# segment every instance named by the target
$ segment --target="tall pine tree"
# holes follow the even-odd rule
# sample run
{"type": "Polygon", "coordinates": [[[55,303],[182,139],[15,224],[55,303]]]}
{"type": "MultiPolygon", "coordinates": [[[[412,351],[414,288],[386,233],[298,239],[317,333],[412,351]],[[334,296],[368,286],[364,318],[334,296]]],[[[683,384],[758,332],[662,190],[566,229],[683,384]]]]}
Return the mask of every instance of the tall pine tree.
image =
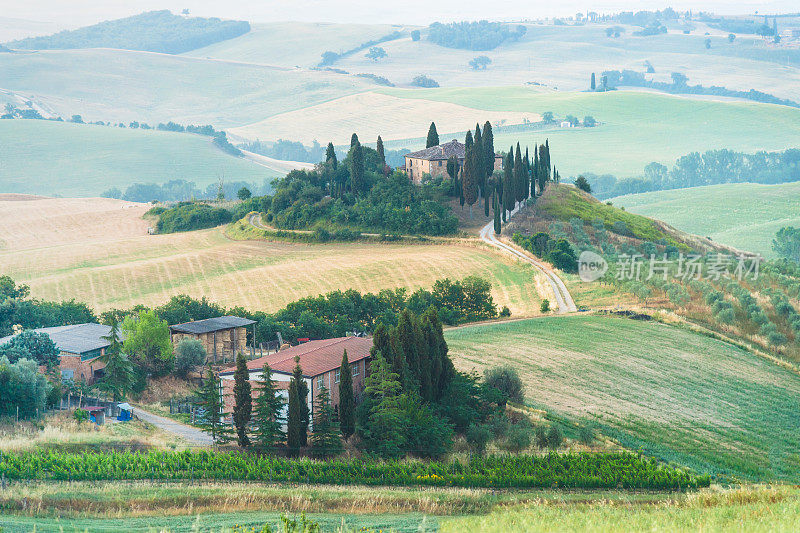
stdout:
{"type": "Polygon", "coordinates": [[[322,386],[316,396],[311,452],[313,456],[325,458],[340,454],[343,450],[343,446],[340,435],[340,428],[339,423],[336,419],[335,412],[331,404],[329,392],[326,387],[322,386]]]}
{"type": "Polygon", "coordinates": [[[254,411],[253,415],[254,427],[253,435],[256,448],[262,453],[273,452],[285,438],[282,428],[282,411],[284,403],[277,390],[275,382],[272,378],[271,368],[265,363],[262,371],[257,390],[258,394],[254,401],[254,411]]]}
{"type": "Polygon", "coordinates": [[[399,376],[391,370],[391,366],[384,358],[382,354],[378,353],[371,363],[371,374],[365,379],[365,396],[364,407],[366,411],[366,416],[359,426],[359,433],[363,440],[367,450],[382,457],[395,458],[403,455],[406,442],[403,425],[403,414],[400,406],[402,387],[399,376]]]}
{"type": "Polygon", "coordinates": [[[233,420],[237,435],[237,442],[240,447],[246,447],[250,445],[250,440],[248,434],[248,426],[251,419],[252,411],[252,393],[248,370],[245,358],[240,351],[236,359],[236,366],[234,374],[234,399],[233,420]]]}
{"type": "Polygon", "coordinates": [[[426,141],[426,149],[431,147],[440,145],[438,133],[434,122],[432,122],[429,128],[426,141]]]}
{"type": "Polygon", "coordinates": [[[344,350],[340,371],[339,394],[339,419],[341,431],[344,438],[348,438],[355,432],[355,405],[352,380],[352,374],[346,350],[344,350]]]}

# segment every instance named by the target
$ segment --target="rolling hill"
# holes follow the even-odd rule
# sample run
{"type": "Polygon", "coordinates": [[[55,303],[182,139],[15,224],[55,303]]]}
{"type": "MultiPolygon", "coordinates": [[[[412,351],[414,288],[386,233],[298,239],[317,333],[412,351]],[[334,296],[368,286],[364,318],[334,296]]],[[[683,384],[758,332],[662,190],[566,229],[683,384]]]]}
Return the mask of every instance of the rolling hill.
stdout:
{"type": "Polygon", "coordinates": [[[5,192],[68,196],[97,196],[109,188],[118,187],[123,190],[132,183],[163,183],[177,178],[192,181],[202,188],[223,178],[227,181],[245,181],[261,185],[265,180],[284,175],[285,171],[277,167],[273,169],[227,154],[215,146],[209,137],[191,134],[79,124],[40,120],[0,120],[0,191],[5,192]]]}
{"type": "Polygon", "coordinates": [[[615,206],[624,206],[626,210],[662,220],[684,231],[707,236],[716,241],[744,250],[759,253],[768,258],[776,257],[770,246],[776,232],[783,226],[800,226],[800,183],[769,185],[743,183],[739,184],[729,184],[654,192],[623,196],[611,199],[615,206]]]}
{"type": "Polygon", "coordinates": [[[240,305],[253,310],[274,311],[299,298],[350,287],[367,293],[395,287],[430,287],[439,278],[459,279],[474,274],[490,280],[497,305],[507,305],[514,315],[529,316],[539,314],[539,291],[545,291],[546,282],[532,267],[510,260],[486,247],[454,240],[443,244],[299,244],[257,241],[235,241],[227,238],[222,228],[164,235],[147,235],[147,223],[140,219],[147,206],[113,200],[23,198],[13,196],[0,199],[0,234],[4,240],[0,252],[0,271],[31,287],[33,297],[56,300],[73,299],[86,302],[99,311],[114,308],[127,308],[136,304],[157,305],[178,294],[201,295],[229,307],[240,305]]]}
{"type": "Polygon", "coordinates": [[[731,345],[672,326],[605,316],[578,315],[535,319],[452,329],[444,334],[457,367],[463,370],[482,370],[492,365],[509,364],[517,368],[526,387],[526,403],[573,422],[597,427],[626,446],[669,461],[675,461],[701,471],[761,479],[800,479],[800,461],[795,444],[800,435],[796,421],[800,402],[800,378],[793,373],[731,345]]]}
{"type": "MultiPolygon", "coordinates": [[[[800,145],[800,110],[776,105],[739,102],[725,102],[635,91],[616,91],[604,93],[546,93],[526,87],[496,87],[490,88],[426,89],[422,90],[380,89],[379,92],[402,98],[411,98],[453,103],[472,108],[494,111],[541,113],[551,110],[557,118],[571,114],[580,118],[591,114],[601,124],[594,128],[559,128],[543,131],[518,128],[510,132],[494,131],[495,149],[504,150],[513,143],[532,146],[549,138],[553,162],[563,177],[583,172],[608,173],[621,177],[641,175],[645,165],[653,161],[671,165],[678,157],[692,152],[723,148],[740,151],[781,150],[800,145]]],[[[387,143],[388,147],[404,146],[414,149],[425,142],[421,137],[413,143],[409,140],[387,143]]]]}

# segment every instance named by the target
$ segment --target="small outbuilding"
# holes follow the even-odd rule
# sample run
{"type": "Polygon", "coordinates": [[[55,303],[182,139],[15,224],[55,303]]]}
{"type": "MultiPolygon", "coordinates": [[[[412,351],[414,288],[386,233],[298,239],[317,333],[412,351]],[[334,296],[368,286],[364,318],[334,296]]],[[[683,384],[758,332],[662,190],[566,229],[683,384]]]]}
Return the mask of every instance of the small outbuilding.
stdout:
{"type": "Polygon", "coordinates": [[[105,408],[98,406],[90,406],[82,408],[89,413],[89,420],[97,425],[103,425],[105,421],[105,408]]]}
{"type": "MultiPolygon", "coordinates": [[[[255,321],[245,318],[234,316],[223,316],[179,324],[170,326],[171,338],[174,347],[181,341],[186,338],[196,339],[203,343],[207,356],[207,360],[216,364],[220,362],[224,363],[230,360],[234,360],[237,353],[247,349],[247,327],[255,324],[255,321]]],[[[255,336],[255,332],[253,328],[253,341],[255,336]]]]}
{"type": "Polygon", "coordinates": [[[116,420],[124,422],[132,420],[133,416],[133,408],[130,404],[126,403],[121,403],[116,406],[119,408],[119,413],[116,420]]]}

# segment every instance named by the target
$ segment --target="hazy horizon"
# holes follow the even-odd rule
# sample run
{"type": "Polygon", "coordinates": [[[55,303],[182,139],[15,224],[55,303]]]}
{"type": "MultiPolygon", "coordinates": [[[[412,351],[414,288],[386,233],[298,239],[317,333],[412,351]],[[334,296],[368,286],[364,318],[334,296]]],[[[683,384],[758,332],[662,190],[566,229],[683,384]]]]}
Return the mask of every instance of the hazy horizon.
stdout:
{"type": "Polygon", "coordinates": [[[788,0],[753,0],[734,4],[728,0],[676,1],[660,1],[646,0],[641,2],[613,1],[590,2],[578,0],[568,0],[559,4],[513,0],[494,2],[488,8],[484,3],[442,0],[434,5],[420,0],[409,0],[401,4],[385,4],[362,0],[322,2],[318,0],[277,0],[257,5],[243,0],[232,0],[222,5],[214,0],[143,0],[132,2],[121,0],[80,0],[67,4],[60,0],[36,0],[28,2],[10,2],[4,0],[0,20],[16,19],[45,23],[60,28],[76,27],[135,14],[145,11],[165,9],[178,13],[185,8],[193,15],[247,20],[254,23],[288,21],[299,21],[329,23],[386,23],[426,25],[436,21],[491,19],[496,20],[514,20],[569,16],[579,12],[594,11],[600,13],[662,9],[669,7],[677,10],[707,11],[725,15],[772,14],[798,11],[797,2],[788,0]]]}

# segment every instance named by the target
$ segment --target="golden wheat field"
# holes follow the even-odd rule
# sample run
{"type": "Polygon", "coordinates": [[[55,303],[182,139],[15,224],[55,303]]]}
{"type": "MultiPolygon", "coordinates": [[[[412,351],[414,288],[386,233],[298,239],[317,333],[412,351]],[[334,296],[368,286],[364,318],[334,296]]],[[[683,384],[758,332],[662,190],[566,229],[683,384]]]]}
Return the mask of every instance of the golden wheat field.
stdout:
{"type": "Polygon", "coordinates": [[[240,305],[253,310],[274,311],[299,298],[351,287],[366,293],[403,286],[411,290],[432,285],[438,279],[480,275],[491,281],[496,304],[508,306],[514,315],[537,315],[540,303],[539,291],[547,297],[546,285],[531,267],[514,262],[479,244],[468,242],[450,242],[443,244],[301,244],[255,241],[235,241],[226,237],[223,228],[167,235],[147,235],[148,222],[141,218],[148,206],[107,199],[56,199],[7,195],[0,200],[0,271],[29,286],[34,297],[55,300],[76,300],[86,302],[99,311],[141,304],[157,305],[178,294],[207,298],[228,306],[240,305]]]}

